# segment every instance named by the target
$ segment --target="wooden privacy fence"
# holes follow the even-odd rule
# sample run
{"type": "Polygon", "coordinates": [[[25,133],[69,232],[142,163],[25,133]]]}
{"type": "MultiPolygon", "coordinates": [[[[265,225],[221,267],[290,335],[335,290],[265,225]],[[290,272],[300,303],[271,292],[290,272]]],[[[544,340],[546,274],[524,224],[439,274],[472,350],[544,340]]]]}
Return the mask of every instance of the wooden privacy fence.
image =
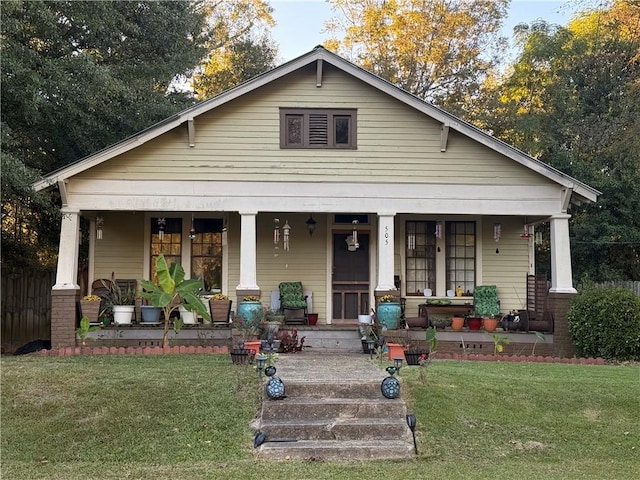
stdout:
{"type": "Polygon", "coordinates": [[[629,290],[633,292],[638,296],[640,296],[640,281],[609,281],[605,282],[599,282],[594,284],[598,288],[610,288],[621,287],[629,290]]]}
{"type": "Polygon", "coordinates": [[[50,339],[51,313],[51,289],[55,282],[55,272],[26,269],[1,272],[1,335],[3,352],[10,353],[20,346],[32,340],[43,339],[50,339]]]}

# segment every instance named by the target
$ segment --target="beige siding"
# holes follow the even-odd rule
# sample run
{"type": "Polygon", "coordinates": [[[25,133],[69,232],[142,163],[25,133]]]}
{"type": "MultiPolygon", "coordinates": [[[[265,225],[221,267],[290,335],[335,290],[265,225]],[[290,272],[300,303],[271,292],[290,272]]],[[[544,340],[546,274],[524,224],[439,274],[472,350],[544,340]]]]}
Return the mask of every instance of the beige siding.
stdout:
{"type": "MultiPolygon", "coordinates": [[[[313,215],[317,222],[316,230],[313,236],[309,236],[305,222],[309,215],[293,214],[258,214],[257,219],[257,282],[261,290],[261,300],[264,306],[269,306],[271,291],[276,291],[281,281],[301,281],[305,290],[313,291],[313,310],[319,314],[319,323],[326,322],[326,241],[325,221],[323,215],[313,215]],[[282,248],[282,239],[277,253],[273,243],[273,221],[276,217],[281,219],[281,227],[287,219],[291,227],[290,250],[286,253],[282,248]]],[[[240,240],[240,219],[238,215],[231,215],[229,221],[228,251],[229,273],[229,293],[234,300],[234,311],[239,299],[235,298],[235,289],[239,282],[240,258],[239,244],[240,240]]]]}
{"type": "Polygon", "coordinates": [[[519,236],[523,230],[523,224],[522,219],[498,217],[494,218],[486,217],[483,220],[482,245],[483,268],[481,285],[496,285],[501,303],[501,311],[506,313],[510,310],[524,308],[526,300],[526,280],[529,262],[528,248],[529,242],[519,236]],[[493,231],[494,223],[501,223],[501,238],[497,244],[493,238],[493,231]],[[496,248],[500,251],[496,255],[496,248]]]}
{"type": "Polygon", "coordinates": [[[206,180],[246,180],[249,174],[266,181],[397,182],[452,183],[452,179],[463,184],[496,184],[539,185],[551,182],[527,168],[450,130],[447,152],[440,152],[440,124],[385,94],[333,68],[326,68],[322,88],[315,87],[315,69],[309,68],[291,74],[195,118],[196,146],[189,148],[186,124],[152,141],[80,174],[79,178],[189,179],[206,180]],[[282,150],[279,146],[279,107],[348,107],[358,109],[358,150],[282,150]]]}
{"type": "Polygon", "coordinates": [[[104,219],[103,239],[95,242],[95,279],[105,278],[109,279],[114,274],[115,278],[126,279],[141,279],[146,277],[143,270],[144,250],[144,215],[140,213],[122,212],[109,212],[102,215],[104,219]]]}

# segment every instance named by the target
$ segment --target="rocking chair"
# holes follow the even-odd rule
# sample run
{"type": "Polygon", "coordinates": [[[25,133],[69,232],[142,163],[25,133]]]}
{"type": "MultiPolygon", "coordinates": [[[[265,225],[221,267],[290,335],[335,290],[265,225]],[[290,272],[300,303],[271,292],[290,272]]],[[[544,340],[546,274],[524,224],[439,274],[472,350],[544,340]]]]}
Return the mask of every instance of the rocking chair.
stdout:
{"type": "Polygon", "coordinates": [[[304,296],[302,282],[281,282],[279,285],[280,300],[281,308],[285,316],[285,323],[290,324],[307,324],[307,296],[304,296]],[[293,316],[293,312],[303,310],[303,317],[293,316]]]}

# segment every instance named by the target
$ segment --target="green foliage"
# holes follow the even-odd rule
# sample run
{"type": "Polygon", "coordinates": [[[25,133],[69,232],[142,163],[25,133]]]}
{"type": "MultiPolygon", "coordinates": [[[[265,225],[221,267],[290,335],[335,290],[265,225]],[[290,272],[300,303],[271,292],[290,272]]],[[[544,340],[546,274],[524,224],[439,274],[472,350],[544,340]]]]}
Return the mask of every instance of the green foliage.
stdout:
{"type": "Polygon", "coordinates": [[[76,330],[76,332],[81,341],[81,345],[85,345],[85,340],[88,333],[101,330],[99,326],[90,326],[90,319],[84,315],[80,321],[80,326],[76,330]]]}
{"type": "Polygon", "coordinates": [[[474,122],[506,141],[535,157],[599,190],[602,194],[596,204],[572,207],[571,230],[571,247],[575,278],[588,274],[596,281],[613,280],[631,280],[640,278],[640,169],[640,124],[637,119],[640,108],[640,61],[640,32],[637,27],[640,21],[640,10],[630,2],[617,0],[596,11],[588,11],[577,17],[566,28],[550,25],[542,21],[519,25],[516,30],[522,49],[518,59],[506,71],[505,75],[485,84],[482,94],[477,96],[475,112],[467,111],[474,122]]]}
{"type": "Polygon", "coordinates": [[[581,291],[572,304],[568,313],[568,326],[574,344],[579,355],[587,357],[600,357],[619,360],[640,359],[640,298],[630,291],[623,288],[604,289],[588,287],[581,291]]]}
{"type": "Polygon", "coordinates": [[[491,334],[492,339],[494,343],[494,354],[496,355],[504,350],[504,345],[506,345],[510,343],[508,338],[507,337],[503,337],[497,334],[491,334]]]}
{"type": "MultiPolygon", "coordinates": [[[[189,310],[194,311],[205,319],[210,321],[211,317],[201,299],[196,295],[202,285],[201,281],[197,279],[185,279],[185,273],[183,267],[178,263],[173,263],[168,267],[164,254],[157,256],[156,267],[158,283],[156,284],[148,280],[139,280],[142,287],[140,295],[149,301],[153,306],[163,308],[164,317],[163,346],[168,346],[168,335],[170,318],[171,314],[182,306],[189,310]]],[[[178,320],[173,326],[177,334],[183,324],[178,320]]]]}
{"type": "Polygon", "coordinates": [[[330,0],[337,16],[325,25],[327,30],[337,36],[325,43],[328,48],[337,52],[394,84],[422,98],[431,100],[439,104],[454,107],[473,94],[484,75],[495,63],[491,51],[501,43],[497,32],[506,13],[507,0],[479,1],[449,0],[445,2],[437,0],[406,0],[380,1],[330,0]],[[338,33],[344,35],[340,41],[337,37],[338,33]]]}

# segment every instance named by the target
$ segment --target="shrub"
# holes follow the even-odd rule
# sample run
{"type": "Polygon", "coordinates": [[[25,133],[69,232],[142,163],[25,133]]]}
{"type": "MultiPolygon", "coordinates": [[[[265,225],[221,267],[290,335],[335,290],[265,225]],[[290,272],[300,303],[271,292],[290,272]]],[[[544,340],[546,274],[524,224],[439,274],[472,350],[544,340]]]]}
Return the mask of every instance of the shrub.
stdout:
{"type": "Polygon", "coordinates": [[[579,355],[587,357],[601,357],[609,359],[625,360],[640,359],[640,298],[630,291],[622,288],[602,289],[590,287],[581,292],[571,304],[568,314],[568,326],[574,344],[579,355]]]}

